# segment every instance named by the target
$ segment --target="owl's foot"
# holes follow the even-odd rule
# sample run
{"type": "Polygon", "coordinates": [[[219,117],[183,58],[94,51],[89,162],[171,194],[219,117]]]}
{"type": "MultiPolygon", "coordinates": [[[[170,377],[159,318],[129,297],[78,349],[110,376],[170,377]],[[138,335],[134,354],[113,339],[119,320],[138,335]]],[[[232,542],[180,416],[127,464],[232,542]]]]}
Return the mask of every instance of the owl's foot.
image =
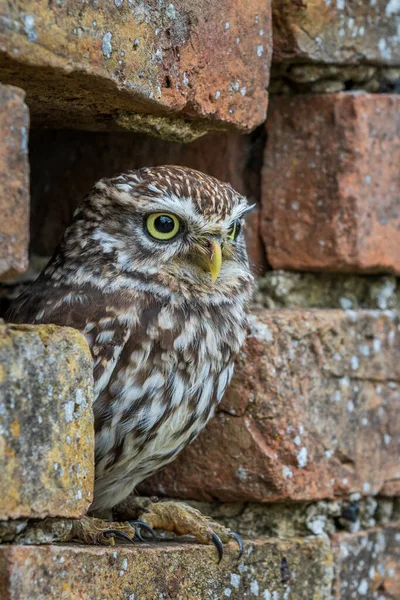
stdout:
{"type": "Polygon", "coordinates": [[[155,534],[150,525],[142,521],[114,522],[92,517],[86,516],[78,520],[58,518],[47,518],[43,520],[33,521],[24,523],[18,533],[6,531],[7,536],[4,541],[10,541],[19,544],[44,544],[72,542],[76,542],[88,545],[101,545],[114,546],[117,539],[132,543],[139,541],[146,541],[141,532],[146,531],[155,538],[155,534]]]}
{"type": "Polygon", "coordinates": [[[229,529],[206,516],[196,509],[184,503],[171,501],[156,502],[149,505],[140,518],[154,529],[160,529],[180,535],[193,535],[200,544],[208,544],[213,543],[217,549],[220,562],[223,555],[223,545],[234,539],[239,547],[239,559],[243,551],[243,542],[239,535],[233,532],[229,529]]]}
{"type": "Polygon", "coordinates": [[[71,540],[90,545],[98,544],[111,546],[115,545],[115,539],[121,539],[133,543],[136,533],[136,529],[128,522],[111,522],[93,517],[84,517],[81,519],[73,522],[71,534],[71,540]]]}
{"type": "Polygon", "coordinates": [[[148,523],[141,521],[117,522],[111,522],[93,517],[85,517],[75,522],[74,520],[71,535],[73,540],[86,544],[115,545],[115,540],[118,539],[132,543],[139,540],[146,541],[142,535],[142,531],[147,531],[153,538],[156,534],[148,523]]]}

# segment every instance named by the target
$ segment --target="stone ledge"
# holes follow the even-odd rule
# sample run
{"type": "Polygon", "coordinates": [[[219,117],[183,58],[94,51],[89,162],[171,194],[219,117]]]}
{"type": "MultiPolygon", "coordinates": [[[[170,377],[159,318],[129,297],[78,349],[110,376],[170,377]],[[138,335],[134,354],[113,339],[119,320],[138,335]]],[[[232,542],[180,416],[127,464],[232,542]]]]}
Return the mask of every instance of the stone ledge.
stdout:
{"type": "Polygon", "coordinates": [[[211,129],[230,128],[248,131],[265,120],[271,48],[271,10],[269,1],[254,0],[239,7],[234,0],[224,0],[204,6],[194,0],[178,0],[172,3],[149,0],[140,3],[130,2],[83,3],[79,1],[51,2],[44,0],[18,0],[4,5],[0,15],[2,24],[0,35],[0,73],[2,81],[19,85],[25,89],[34,125],[71,128],[142,131],[174,140],[180,139],[189,141],[211,129]]]}
{"type": "Polygon", "coordinates": [[[86,511],[93,499],[94,449],[93,417],[91,409],[92,395],[92,358],[84,337],[77,330],[49,325],[5,325],[0,323],[0,473],[0,519],[41,518],[48,516],[79,517],[86,511]]]}
{"type": "Polygon", "coordinates": [[[236,562],[237,548],[234,544],[227,549],[222,561],[218,566],[215,548],[189,544],[173,544],[169,543],[143,544],[137,547],[119,546],[112,548],[68,545],[48,546],[24,546],[0,545],[0,595],[3,600],[19,599],[42,600],[53,598],[76,600],[83,598],[94,600],[149,600],[162,599],[185,600],[216,600],[230,598],[230,600],[288,598],[299,600],[330,600],[332,576],[332,555],[327,538],[309,538],[285,540],[274,539],[246,541],[244,554],[240,562],[236,562]]]}

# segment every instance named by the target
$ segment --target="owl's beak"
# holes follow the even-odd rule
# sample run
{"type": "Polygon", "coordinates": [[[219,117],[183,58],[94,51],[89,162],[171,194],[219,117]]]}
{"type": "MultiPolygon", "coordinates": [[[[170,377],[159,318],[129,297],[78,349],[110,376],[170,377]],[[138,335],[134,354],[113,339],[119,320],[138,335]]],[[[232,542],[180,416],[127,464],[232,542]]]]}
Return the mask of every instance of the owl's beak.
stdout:
{"type": "Polygon", "coordinates": [[[212,282],[215,282],[220,272],[222,264],[222,252],[220,243],[217,241],[213,241],[211,245],[210,252],[209,265],[209,269],[211,274],[212,282]]]}
{"type": "Polygon", "coordinates": [[[222,251],[221,247],[220,242],[214,239],[207,239],[208,243],[207,254],[200,253],[195,256],[195,262],[205,271],[209,272],[213,283],[215,282],[220,272],[222,264],[222,251]]]}

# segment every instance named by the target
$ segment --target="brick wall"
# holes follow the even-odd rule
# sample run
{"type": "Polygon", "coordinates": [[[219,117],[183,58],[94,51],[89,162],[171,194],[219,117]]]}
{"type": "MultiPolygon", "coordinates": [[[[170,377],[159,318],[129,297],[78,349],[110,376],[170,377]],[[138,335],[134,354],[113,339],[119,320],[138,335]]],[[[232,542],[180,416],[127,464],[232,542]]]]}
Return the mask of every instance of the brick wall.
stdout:
{"type": "Polygon", "coordinates": [[[246,229],[250,260],[257,284],[248,339],[237,360],[235,378],[216,415],[199,438],[169,466],[143,483],[139,493],[184,499],[243,535],[246,549],[239,563],[232,545],[218,566],[213,548],[178,542],[109,547],[54,543],[89,507],[93,491],[92,367],[87,344],[77,331],[50,326],[0,326],[0,597],[9,599],[92,598],[129,599],[391,600],[400,599],[400,412],[399,408],[400,300],[400,6],[392,0],[369,2],[287,0],[209,3],[115,2],[106,3],[20,1],[0,6],[0,255],[0,312],[32,280],[52,253],[79,202],[99,178],[147,165],[183,164],[226,180],[256,204],[246,229]]]}

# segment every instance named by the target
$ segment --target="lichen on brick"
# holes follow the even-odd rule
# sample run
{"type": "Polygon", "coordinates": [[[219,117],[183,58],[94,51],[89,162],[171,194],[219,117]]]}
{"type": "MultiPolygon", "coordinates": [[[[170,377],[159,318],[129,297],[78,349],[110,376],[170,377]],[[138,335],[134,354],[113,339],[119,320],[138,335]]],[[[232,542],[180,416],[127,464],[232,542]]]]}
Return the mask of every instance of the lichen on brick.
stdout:
{"type": "Polygon", "coordinates": [[[94,467],[94,437],[91,405],[93,393],[92,359],[86,341],[77,330],[49,325],[0,325],[0,361],[2,365],[0,389],[0,469],[3,474],[0,483],[0,519],[10,518],[55,516],[76,517],[81,516],[92,502],[94,467]]]}

